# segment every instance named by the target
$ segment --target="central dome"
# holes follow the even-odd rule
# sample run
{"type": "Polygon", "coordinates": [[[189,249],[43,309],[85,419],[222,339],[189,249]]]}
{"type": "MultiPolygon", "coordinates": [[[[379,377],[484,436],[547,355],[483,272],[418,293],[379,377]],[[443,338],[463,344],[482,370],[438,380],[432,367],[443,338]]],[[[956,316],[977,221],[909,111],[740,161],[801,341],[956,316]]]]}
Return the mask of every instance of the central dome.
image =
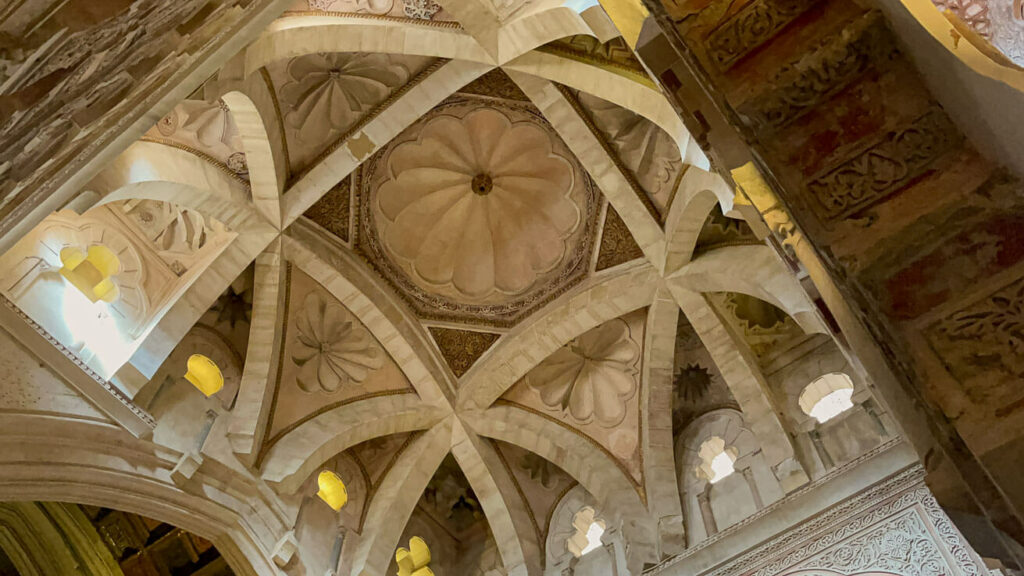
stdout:
{"type": "Polygon", "coordinates": [[[520,308],[538,300],[582,258],[580,244],[592,204],[589,182],[569,151],[550,127],[527,109],[469,100],[443,106],[409,129],[377,157],[367,177],[369,219],[373,221],[372,241],[391,269],[402,277],[398,283],[412,288],[413,295],[450,310],[455,306],[520,308]]]}

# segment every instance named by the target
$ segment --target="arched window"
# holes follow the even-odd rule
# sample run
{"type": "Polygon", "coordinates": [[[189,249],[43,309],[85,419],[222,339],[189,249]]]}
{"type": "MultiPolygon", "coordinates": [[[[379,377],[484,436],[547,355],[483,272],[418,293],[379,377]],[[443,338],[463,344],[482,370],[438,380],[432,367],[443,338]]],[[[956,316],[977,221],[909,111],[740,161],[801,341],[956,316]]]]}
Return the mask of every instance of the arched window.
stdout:
{"type": "Polygon", "coordinates": [[[697,470],[698,476],[707,479],[712,485],[734,473],[734,464],[737,457],[737,450],[733,447],[726,447],[725,440],[717,436],[713,436],[703,442],[698,451],[701,462],[697,470]]]}
{"type": "Polygon", "coordinates": [[[605,530],[606,526],[604,521],[596,518],[594,509],[588,506],[581,509],[573,518],[573,525],[576,529],[576,533],[567,541],[567,547],[572,554],[578,558],[601,546],[601,538],[605,530]]]}
{"type": "Polygon", "coordinates": [[[819,423],[823,423],[853,407],[852,396],[854,389],[852,381],[845,373],[830,373],[817,378],[804,388],[798,399],[799,406],[806,414],[815,418],[819,423]]]}

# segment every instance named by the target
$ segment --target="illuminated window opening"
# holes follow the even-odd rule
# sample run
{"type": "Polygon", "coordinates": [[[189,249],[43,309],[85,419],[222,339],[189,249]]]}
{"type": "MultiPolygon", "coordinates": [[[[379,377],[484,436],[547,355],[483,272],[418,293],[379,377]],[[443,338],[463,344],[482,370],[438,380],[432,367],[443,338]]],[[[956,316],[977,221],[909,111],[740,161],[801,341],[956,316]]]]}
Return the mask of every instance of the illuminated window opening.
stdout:
{"type": "Polygon", "coordinates": [[[187,361],[187,371],[184,376],[186,380],[193,384],[198,390],[208,397],[216,393],[222,389],[224,384],[224,379],[222,373],[217,365],[209,358],[201,354],[192,354],[187,361]]]}
{"type": "Polygon", "coordinates": [[[808,415],[814,418],[820,423],[825,423],[853,407],[852,397],[854,389],[852,381],[846,374],[838,373],[831,373],[820,377],[811,382],[800,394],[798,402],[802,410],[808,415]]]}
{"type": "Polygon", "coordinates": [[[605,532],[606,526],[605,521],[595,518],[595,511],[590,507],[584,507],[573,517],[573,525],[576,531],[568,540],[567,547],[572,554],[578,558],[602,546],[601,538],[605,532]]]}
{"type": "Polygon", "coordinates": [[[118,288],[112,279],[120,271],[120,262],[116,255],[107,247],[100,245],[92,245],[86,251],[73,247],[67,247],[61,250],[60,255],[62,266],[59,273],[92,302],[102,301],[110,303],[116,300],[119,294],[118,288]]]}
{"type": "Polygon", "coordinates": [[[734,465],[738,454],[734,447],[726,447],[724,439],[717,436],[713,436],[702,443],[698,451],[698,455],[702,461],[697,470],[698,476],[705,479],[714,484],[735,473],[734,465]]]}
{"type": "Polygon", "coordinates": [[[340,476],[333,472],[328,470],[322,470],[318,477],[318,489],[317,496],[330,506],[333,510],[338,511],[347,504],[348,496],[346,487],[340,476]]]}

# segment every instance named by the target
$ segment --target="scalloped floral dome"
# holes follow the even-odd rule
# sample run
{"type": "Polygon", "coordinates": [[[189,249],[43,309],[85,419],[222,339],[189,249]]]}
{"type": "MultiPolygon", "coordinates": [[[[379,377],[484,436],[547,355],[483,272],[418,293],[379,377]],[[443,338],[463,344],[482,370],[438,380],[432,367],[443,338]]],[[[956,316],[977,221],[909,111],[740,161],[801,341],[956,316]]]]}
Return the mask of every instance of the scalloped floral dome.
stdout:
{"type": "Polygon", "coordinates": [[[386,175],[376,191],[374,206],[381,244],[387,257],[400,266],[414,284],[425,291],[465,302],[503,302],[528,292],[540,279],[564,263],[578,239],[586,209],[576,168],[562,142],[547,128],[525,115],[512,119],[506,111],[480,105],[461,115],[439,114],[420,124],[413,137],[395,146],[386,157],[386,175]]]}

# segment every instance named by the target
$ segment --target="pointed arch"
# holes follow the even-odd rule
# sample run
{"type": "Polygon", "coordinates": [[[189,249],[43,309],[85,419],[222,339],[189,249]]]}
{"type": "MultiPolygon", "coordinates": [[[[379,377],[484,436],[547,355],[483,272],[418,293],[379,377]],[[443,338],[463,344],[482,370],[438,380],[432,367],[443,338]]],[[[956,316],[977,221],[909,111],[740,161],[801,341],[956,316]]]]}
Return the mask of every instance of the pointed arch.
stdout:
{"type": "Polygon", "coordinates": [[[730,246],[710,251],[693,260],[668,278],[671,288],[695,292],[738,292],[766,301],[786,312],[808,333],[827,333],[827,329],[817,315],[816,308],[804,291],[799,282],[768,245],[754,245],[750,246],[730,246]]]}
{"type": "Polygon", "coordinates": [[[428,483],[451,448],[452,434],[452,420],[448,419],[439,423],[413,442],[409,449],[405,450],[387,473],[374,495],[367,513],[364,532],[360,536],[346,562],[350,576],[384,576],[404,529],[428,483]]]}
{"type": "Polygon", "coordinates": [[[351,16],[322,14],[317,15],[289,16],[277,19],[245,51],[245,76],[251,75],[259,69],[277,61],[319,52],[376,52],[456,59],[487,64],[495,62],[472,36],[457,28],[407,21],[377,20],[351,16]]]}
{"type": "Polygon", "coordinates": [[[101,423],[23,414],[7,414],[0,423],[0,440],[6,448],[0,452],[0,501],[56,501],[108,507],[146,516],[181,527],[213,542],[236,575],[263,576],[277,573],[269,551],[286,530],[284,519],[246,481],[236,478],[230,487],[222,485],[219,489],[184,491],[170,481],[170,472],[176,463],[175,454],[148,441],[134,438],[127,431],[101,423]]]}
{"type": "Polygon", "coordinates": [[[650,304],[657,284],[657,272],[649,264],[644,262],[620,268],[606,276],[591,279],[581,288],[556,300],[506,334],[466,373],[460,385],[458,404],[461,408],[484,408],[489,406],[520,378],[556,350],[577,336],[607,321],[650,304]]]}
{"type": "Polygon", "coordinates": [[[262,479],[275,485],[282,494],[293,494],[313,472],[331,457],[365,441],[390,434],[429,429],[450,413],[449,409],[426,405],[414,393],[371,397],[338,406],[305,421],[279,438],[273,445],[267,448],[261,463],[262,479]]]}
{"type": "Polygon", "coordinates": [[[541,574],[543,565],[540,555],[541,544],[532,530],[527,510],[528,503],[523,500],[513,484],[513,480],[501,463],[493,447],[474,433],[466,429],[460,420],[456,419],[453,424],[452,452],[480,502],[498,547],[506,573],[510,576],[535,576],[541,574]]]}
{"type": "Polygon", "coordinates": [[[692,165],[684,175],[680,183],[666,219],[666,236],[667,240],[666,257],[663,269],[664,276],[670,276],[691,260],[699,235],[704,224],[716,203],[722,207],[723,214],[731,210],[733,195],[728,185],[717,173],[704,170],[692,165]]]}

